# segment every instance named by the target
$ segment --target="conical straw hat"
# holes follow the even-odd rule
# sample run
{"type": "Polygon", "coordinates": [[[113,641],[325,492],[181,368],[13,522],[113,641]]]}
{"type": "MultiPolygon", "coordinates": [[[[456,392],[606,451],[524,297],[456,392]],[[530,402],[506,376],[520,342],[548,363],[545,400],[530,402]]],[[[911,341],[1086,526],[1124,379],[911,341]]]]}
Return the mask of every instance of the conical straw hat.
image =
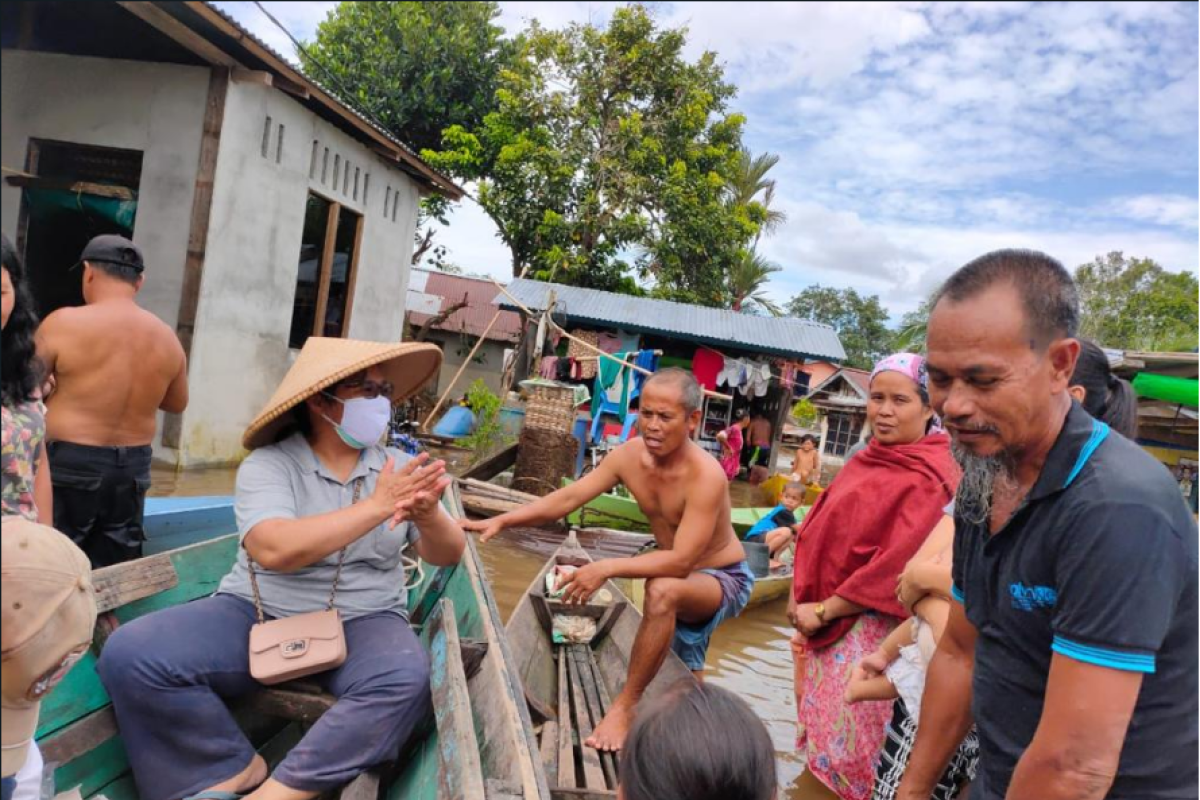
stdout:
{"type": "Polygon", "coordinates": [[[263,409],[246,430],[242,440],[245,448],[252,450],[272,443],[279,431],[287,422],[287,412],[322,390],[371,366],[379,365],[387,381],[395,386],[394,403],[412,395],[439,370],[443,354],[438,346],[428,343],[385,343],[310,336],[306,341],[295,362],[263,409]]]}

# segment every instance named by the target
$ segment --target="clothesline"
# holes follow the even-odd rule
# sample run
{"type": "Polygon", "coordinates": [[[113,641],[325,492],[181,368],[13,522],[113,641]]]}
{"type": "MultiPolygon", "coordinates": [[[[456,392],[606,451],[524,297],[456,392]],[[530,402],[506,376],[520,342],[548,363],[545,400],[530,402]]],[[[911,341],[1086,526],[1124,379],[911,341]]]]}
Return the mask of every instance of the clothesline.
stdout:
{"type": "MultiPolygon", "coordinates": [[[[605,358],[639,372],[648,376],[654,373],[632,363],[619,359],[596,346],[570,333],[553,321],[547,313],[546,320],[550,326],[556,329],[564,336],[591,351],[596,353],[598,358],[605,358]]],[[[492,276],[492,283],[519,309],[531,318],[538,316],[509,292],[509,291],[492,276]]],[[[724,400],[733,400],[732,396],[705,389],[704,395],[724,400]]]]}
{"type": "MultiPolygon", "coordinates": [[[[663,356],[663,350],[653,350],[651,351],[643,350],[627,352],[625,363],[632,366],[632,362],[627,360],[629,357],[638,355],[645,352],[651,352],[657,356],[663,356]]],[[[582,362],[599,361],[601,357],[597,356],[583,356],[581,357],[574,357],[576,361],[582,362]]]]}
{"type": "MultiPolygon", "coordinates": [[[[794,389],[798,385],[804,388],[808,388],[803,384],[794,380],[788,380],[777,374],[772,370],[770,370],[770,365],[767,364],[770,375],[769,380],[777,381],[782,385],[790,389],[794,389]]],[[[747,361],[748,359],[742,358],[732,359],[720,351],[707,345],[701,345],[702,348],[718,355],[727,360],[747,361]]]]}

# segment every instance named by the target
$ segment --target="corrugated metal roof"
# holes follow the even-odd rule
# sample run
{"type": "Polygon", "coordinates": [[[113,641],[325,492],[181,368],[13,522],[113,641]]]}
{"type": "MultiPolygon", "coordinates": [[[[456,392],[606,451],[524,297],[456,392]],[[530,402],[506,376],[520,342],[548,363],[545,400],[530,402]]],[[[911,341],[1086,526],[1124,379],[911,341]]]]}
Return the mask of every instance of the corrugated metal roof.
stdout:
{"type": "MultiPolygon", "coordinates": [[[[835,330],[830,325],[789,317],[761,317],[732,311],[515,278],[506,288],[516,299],[532,310],[539,311],[545,308],[550,290],[556,294],[556,311],[565,314],[570,322],[618,328],[633,332],[657,334],[722,348],[738,349],[788,358],[801,358],[840,361],[845,360],[845,352],[835,330]]],[[[517,308],[501,293],[494,301],[504,308],[517,308]]]]}
{"type": "MultiPolygon", "coordinates": [[[[426,276],[422,291],[426,294],[442,297],[441,309],[461,301],[465,295],[469,304],[461,309],[433,328],[438,330],[467,333],[474,336],[481,336],[497,311],[492,301],[496,293],[495,285],[490,281],[432,271],[414,270],[412,274],[426,276]]],[[[511,311],[504,311],[488,335],[489,339],[503,341],[516,341],[519,337],[521,329],[520,315],[511,311]]],[[[418,327],[426,322],[432,315],[410,310],[409,319],[411,324],[418,327]]]]}
{"type": "MultiPolygon", "coordinates": [[[[349,113],[399,148],[413,160],[445,182],[446,186],[438,187],[457,195],[452,199],[457,199],[462,196],[463,190],[443,172],[432,167],[422,159],[415,149],[367,116],[356,107],[343,98],[342,93],[314,77],[299,65],[292,62],[243,25],[234,17],[217,6],[213,0],[201,0],[202,5],[219,16],[238,31],[239,35],[249,39],[284,64],[289,66],[305,79],[318,88],[349,113]]],[[[167,3],[158,3],[162,7],[168,7],[167,3]]],[[[180,20],[187,26],[187,20],[180,20]]]]}

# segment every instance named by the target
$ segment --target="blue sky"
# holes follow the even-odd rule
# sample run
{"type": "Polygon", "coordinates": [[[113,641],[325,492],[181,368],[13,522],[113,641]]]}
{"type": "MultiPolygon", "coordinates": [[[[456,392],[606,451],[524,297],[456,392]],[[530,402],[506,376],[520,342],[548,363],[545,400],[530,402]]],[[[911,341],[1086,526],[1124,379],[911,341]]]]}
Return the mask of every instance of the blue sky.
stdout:
{"type": "MultiPolygon", "coordinates": [[[[789,221],[761,247],[782,268],[768,289],[781,302],[812,283],[852,288],[879,296],[895,318],[914,307],[956,266],[999,247],[1030,247],[1047,252],[1072,267],[1112,250],[1154,259],[1169,269],[1197,271],[1198,245],[1198,96],[1198,6],[1192,3],[673,3],[652,5],[662,25],[689,27],[691,56],[714,49],[739,91],[732,107],[747,114],[745,140],[752,150],[779,153],[777,198],[789,221]]],[[[509,257],[486,216],[466,200],[441,236],[455,262],[472,272],[509,276],[509,257]]],[[[551,27],[577,22],[605,23],[619,3],[501,2],[503,26],[515,32],[532,16],[551,27]]],[[[334,2],[268,2],[271,11],[296,36],[309,39],[334,2]]],[[[250,2],[221,2],[220,6],[282,53],[295,57],[288,40],[250,2]]]]}

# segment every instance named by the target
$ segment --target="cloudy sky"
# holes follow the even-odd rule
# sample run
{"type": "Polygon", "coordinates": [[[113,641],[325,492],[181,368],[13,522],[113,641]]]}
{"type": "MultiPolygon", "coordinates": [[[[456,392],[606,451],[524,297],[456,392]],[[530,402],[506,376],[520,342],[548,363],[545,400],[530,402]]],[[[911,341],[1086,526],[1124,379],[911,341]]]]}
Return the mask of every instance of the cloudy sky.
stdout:
{"type": "MultiPolygon", "coordinates": [[[[1198,262],[1198,12],[1194,3],[672,3],[652,5],[662,25],[689,27],[692,55],[714,49],[740,91],[733,105],[748,117],[744,138],[753,150],[779,153],[777,197],[789,220],[763,248],[784,270],[770,284],[770,293],[784,301],[813,282],[878,294],[895,317],[915,307],[951,270],[978,254],[1001,247],[1030,247],[1046,251],[1071,267],[1113,250],[1154,259],[1170,269],[1196,271],[1198,262]]],[[[452,260],[472,272],[508,276],[509,258],[488,218],[466,200],[442,236],[452,260]]],[[[501,24],[514,32],[535,16],[546,26],[607,21],[617,3],[503,2],[501,24]]],[[[295,36],[307,40],[335,2],[268,2],[267,7],[295,36]]],[[[251,2],[220,2],[220,6],[286,56],[295,56],[288,39],[251,2]]]]}

